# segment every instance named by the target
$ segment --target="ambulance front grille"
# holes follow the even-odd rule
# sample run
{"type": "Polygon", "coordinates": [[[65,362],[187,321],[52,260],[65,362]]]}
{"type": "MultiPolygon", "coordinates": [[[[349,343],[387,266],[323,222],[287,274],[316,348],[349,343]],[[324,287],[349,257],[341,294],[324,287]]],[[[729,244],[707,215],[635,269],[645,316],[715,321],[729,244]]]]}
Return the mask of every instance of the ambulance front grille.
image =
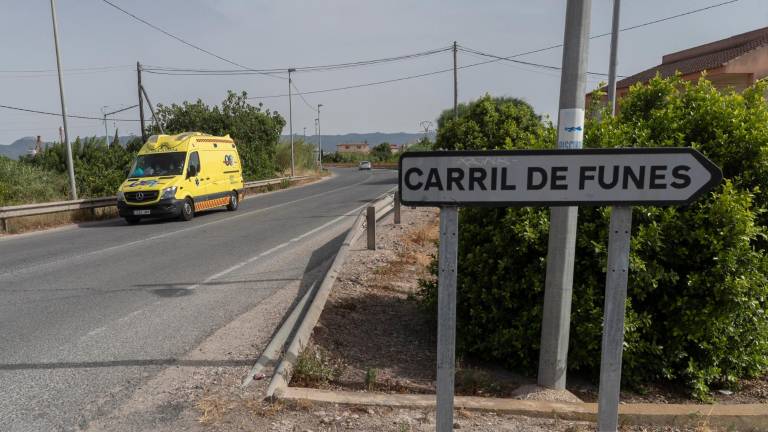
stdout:
{"type": "Polygon", "coordinates": [[[124,194],[127,202],[133,202],[140,203],[144,202],[153,201],[157,199],[159,191],[142,191],[138,192],[127,192],[124,194]]]}

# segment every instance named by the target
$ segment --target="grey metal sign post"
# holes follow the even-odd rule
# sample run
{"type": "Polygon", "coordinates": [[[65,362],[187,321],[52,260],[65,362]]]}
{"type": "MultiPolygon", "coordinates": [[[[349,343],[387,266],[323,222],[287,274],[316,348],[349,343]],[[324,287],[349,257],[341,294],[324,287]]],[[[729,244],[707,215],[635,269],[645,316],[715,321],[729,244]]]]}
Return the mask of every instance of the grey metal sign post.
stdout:
{"type": "Polygon", "coordinates": [[[600,431],[615,431],[617,426],[631,232],[632,205],[677,205],[690,203],[722,181],[721,170],[693,148],[618,148],[610,149],[515,151],[411,152],[402,155],[399,162],[399,191],[402,204],[410,206],[440,206],[440,232],[438,286],[437,401],[437,432],[447,432],[453,430],[453,408],[455,360],[457,251],[458,241],[458,206],[492,206],[497,207],[599,205],[613,205],[610,225],[600,377],[598,423],[600,431]]]}
{"type": "Polygon", "coordinates": [[[455,367],[456,302],[458,240],[458,208],[454,206],[443,206],[440,210],[440,229],[438,287],[438,318],[437,341],[437,406],[436,421],[437,431],[453,431],[453,406],[455,367]]]}

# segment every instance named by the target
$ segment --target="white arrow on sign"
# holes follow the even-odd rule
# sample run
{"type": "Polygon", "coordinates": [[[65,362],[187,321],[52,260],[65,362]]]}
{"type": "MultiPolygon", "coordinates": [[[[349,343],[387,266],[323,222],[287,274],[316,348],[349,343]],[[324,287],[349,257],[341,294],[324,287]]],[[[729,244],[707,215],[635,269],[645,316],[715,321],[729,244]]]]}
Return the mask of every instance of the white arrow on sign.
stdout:
{"type": "Polygon", "coordinates": [[[445,151],[404,153],[399,160],[399,185],[402,203],[411,206],[511,206],[620,205],[677,205],[689,203],[721,182],[722,176],[720,169],[700,153],[692,148],[619,148],[605,149],[519,151],[445,151]]]}

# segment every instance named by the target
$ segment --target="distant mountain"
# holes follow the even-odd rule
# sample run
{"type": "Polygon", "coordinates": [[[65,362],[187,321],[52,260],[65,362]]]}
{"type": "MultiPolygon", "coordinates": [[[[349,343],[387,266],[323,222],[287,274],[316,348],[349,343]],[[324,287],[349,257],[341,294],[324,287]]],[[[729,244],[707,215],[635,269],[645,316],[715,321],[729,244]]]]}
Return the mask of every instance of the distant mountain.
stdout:
{"type": "MultiPolygon", "coordinates": [[[[372,147],[383,142],[400,145],[414,143],[420,140],[424,135],[423,133],[407,133],[405,132],[391,133],[373,132],[375,133],[352,133],[340,135],[322,135],[322,147],[325,152],[336,152],[336,144],[349,143],[359,143],[367,141],[370,147],[372,147]]],[[[307,141],[311,143],[317,143],[317,136],[311,136],[307,135],[307,141]]],[[[435,132],[430,132],[428,136],[430,140],[435,140],[435,132]]],[[[303,138],[302,134],[293,134],[297,138],[303,138]]],[[[286,140],[289,139],[289,135],[283,135],[282,139],[286,140]]]]}
{"type": "Polygon", "coordinates": [[[9,145],[0,145],[0,155],[5,156],[12,159],[18,159],[20,156],[28,154],[29,150],[34,147],[36,141],[36,137],[29,136],[21,138],[15,141],[9,145]]]}
{"type": "MultiPolygon", "coordinates": [[[[34,147],[36,141],[36,137],[29,136],[18,139],[11,144],[5,145],[0,144],[0,155],[8,157],[12,159],[18,159],[20,156],[28,154],[29,150],[34,147]]],[[[126,136],[119,136],[118,138],[121,145],[125,146],[128,142],[137,137],[134,135],[130,135],[126,136]]],[[[44,146],[52,144],[51,142],[43,142],[44,146]]],[[[114,137],[110,137],[110,142],[114,137]]]]}

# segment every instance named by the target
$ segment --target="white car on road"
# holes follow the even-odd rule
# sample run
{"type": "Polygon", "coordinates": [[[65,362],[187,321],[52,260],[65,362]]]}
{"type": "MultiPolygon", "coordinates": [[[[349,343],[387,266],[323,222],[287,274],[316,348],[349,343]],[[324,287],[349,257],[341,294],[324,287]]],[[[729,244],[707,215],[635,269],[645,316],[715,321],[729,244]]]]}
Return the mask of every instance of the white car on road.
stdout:
{"type": "Polygon", "coordinates": [[[359,170],[371,170],[372,168],[371,162],[367,161],[361,161],[359,164],[359,170]]]}

